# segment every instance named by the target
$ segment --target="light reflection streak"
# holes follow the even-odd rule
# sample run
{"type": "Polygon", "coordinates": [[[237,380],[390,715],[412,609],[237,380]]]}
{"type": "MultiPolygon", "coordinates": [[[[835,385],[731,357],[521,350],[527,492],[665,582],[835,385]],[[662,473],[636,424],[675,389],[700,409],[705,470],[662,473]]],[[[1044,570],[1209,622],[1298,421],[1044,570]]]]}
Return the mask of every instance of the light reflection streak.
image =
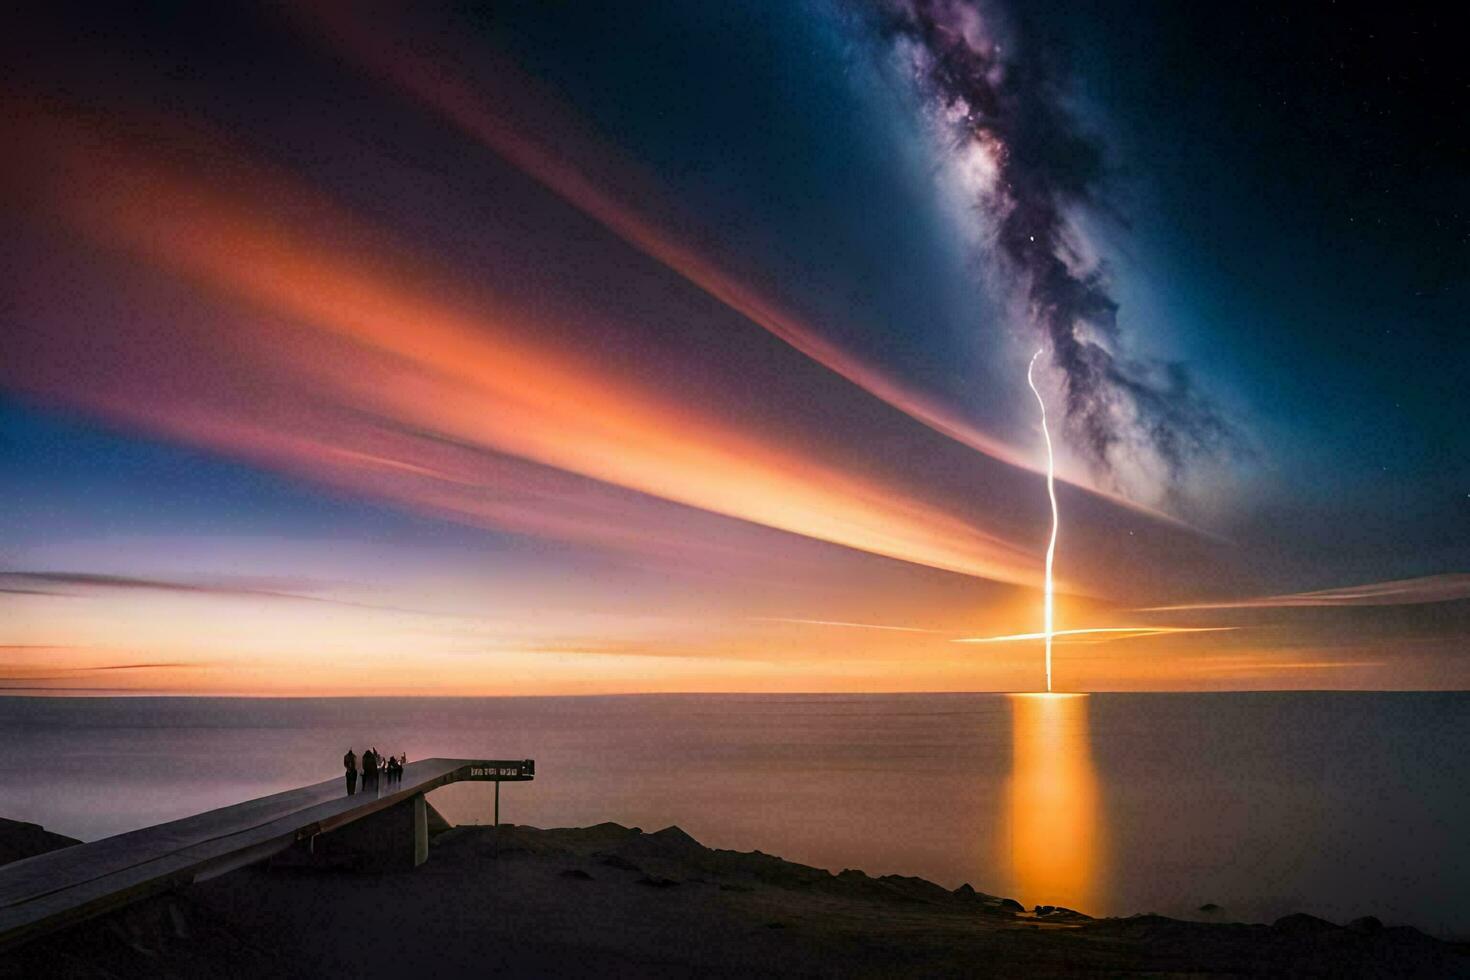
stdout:
{"type": "Polygon", "coordinates": [[[1059,905],[1091,914],[1097,911],[1103,865],[1103,832],[1098,779],[1091,756],[1087,694],[1013,694],[1008,697],[1012,718],[1012,773],[1007,788],[1004,819],[1009,829],[1008,863],[1012,888],[1025,904],[1059,905]]]}

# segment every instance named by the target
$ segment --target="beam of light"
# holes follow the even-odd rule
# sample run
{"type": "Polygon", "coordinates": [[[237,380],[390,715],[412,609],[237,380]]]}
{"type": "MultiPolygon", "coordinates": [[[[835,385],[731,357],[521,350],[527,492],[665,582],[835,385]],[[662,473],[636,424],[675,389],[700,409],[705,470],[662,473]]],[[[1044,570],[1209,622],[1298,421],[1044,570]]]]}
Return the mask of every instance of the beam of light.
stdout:
{"type": "Polygon", "coordinates": [[[960,638],[952,641],[957,643],[982,644],[1029,641],[1059,637],[1104,634],[1114,634],[1116,639],[1140,638],[1163,635],[1232,631],[1239,627],[1160,627],[1139,626],[1131,627],[1080,628],[1016,634],[988,637],[960,638]]]}
{"type": "Polygon", "coordinates": [[[1084,695],[1056,693],[1010,694],[1012,761],[1000,822],[1007,827],[1008,854],[1002,854],[1001,867],[1009,866],[1009,890],[1028,904],[1058,904],[1086,912],[1097,912],[1096,904],[1106,866],[1106,810],[1101,804],[1100,784],[1091,752],[1089,715],[1090,699],[1084,695]]]}
{"type": "Polygon", "coordinates": [[[1045,402],[1035,384],[1033,376],[1035,362],[1043,354],[1043,349],[1038,349],[1028,365],[1027,380],[1040,408],[1042,430],[1045,442],[1047,461],[1047,489],[1051,507],[1052,525],[1045,559],[1044,582],[1044,628],[1046,683],[1048,692],[1052,691],[1052,656],[1054,621],[1054,595],[1053,574],[1054,556],[1059,528],[1059,513],[1054,484],[1054,455],[1048,427],[1045,402]]]}

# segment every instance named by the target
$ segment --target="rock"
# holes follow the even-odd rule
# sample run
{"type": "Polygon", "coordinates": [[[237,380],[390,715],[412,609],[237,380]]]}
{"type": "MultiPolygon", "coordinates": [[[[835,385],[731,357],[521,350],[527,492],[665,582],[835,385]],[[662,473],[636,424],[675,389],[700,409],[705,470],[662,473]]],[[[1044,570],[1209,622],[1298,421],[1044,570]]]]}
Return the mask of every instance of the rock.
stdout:
{"type": "Polygon", "coordinates": [[[48,831],[38,824],[23,822],[0,818],[0,865],[77,844],[78,840],[48,831]]]}
{"type": "Polygon", "coordinates": [[[612,854],[602,857],[601,863],[607,866],[623,870],[636,872],[640,872],[643,870],[632,862],[621,856],[616,854],[612,854]]]}
{"type": "Polygon", "coordinates": [[[676,825],[672,825],[648,836],[651,840],[655,840],[666,847],[682,850],[704,850],[703,845],[676,825]]]}
{"type": "Polygon", "coordinates": [[[1381,921],[1373,916],[1362,916],[1347,923],[1346,928],[1355,932],[1366,934],[1380,933],[1384,927],[1381,921]]]}
{"type": "Polygon", "coordinates": [[[569,868],[560,872],[561,877],[571,878],[581,880],[592,880],[593,876],[585,870],[578,868],[569,868]]]}
{"type": "Polygon", "coordinates": [[[1016,900],[1009,898],[1001,898],[998,903],[1000,907],[1015,912],[1024,912],[1024,907],[1016,900]]]}
{"type": "Polygon", "coordinates": [[[643,885],[656,888],[667,888],[674,887],[680,884],[678,880],[651,875],[646,875],[639,879],[637,883],[643,885]]]}
{"type": "Polygon", "coordinates": [[[914,876],[890,875],[881,876],[877,881],[897,895],[909,900],[939,903],[946,902],[951,899],[951,893],[942,887],[925,879],[914,876]]]}
{"type": "Polygon", "coordinates": [[[1198,907],[1197,911],[1203,913],[1213,913],[1221,911],[1221,906],[1212,902],[1208,902],[1198,907]]]}
{"type": "Polygon", "coordinates": [[[1304,913],[1295,913],[1280,918],[1273,922],[1271,928],[1284,933],[1300,935],[1336,931],[1341,927],[1326,920],[1304,913]]]}

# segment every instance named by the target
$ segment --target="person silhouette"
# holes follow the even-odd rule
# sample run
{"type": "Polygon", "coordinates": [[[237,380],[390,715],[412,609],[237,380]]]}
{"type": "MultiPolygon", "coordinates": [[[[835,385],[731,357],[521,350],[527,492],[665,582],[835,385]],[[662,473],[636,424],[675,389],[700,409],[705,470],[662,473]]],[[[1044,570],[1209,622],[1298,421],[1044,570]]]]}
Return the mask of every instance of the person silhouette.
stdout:
{"type": "Polygon", "coordinates": [[[345,769],[345,774],[347,794],[351,795],[355,794],[358,780],[357,763],[357,757],[350,747],[342,759],[345,769]]]}
{"type": "Polygon", "coordinates": [[[378,758],[374,749],[370,748],[363,753],[362,760],[363,784],[365,792],[370,788],[376,791],[377,783],[377,776],[378,758]]]}

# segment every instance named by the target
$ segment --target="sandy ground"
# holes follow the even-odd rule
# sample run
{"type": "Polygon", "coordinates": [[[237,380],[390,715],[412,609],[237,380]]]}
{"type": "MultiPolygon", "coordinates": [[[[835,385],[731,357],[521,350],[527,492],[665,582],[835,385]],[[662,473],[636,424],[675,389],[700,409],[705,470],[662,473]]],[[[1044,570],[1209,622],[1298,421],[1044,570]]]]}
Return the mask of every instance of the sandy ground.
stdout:
{"type": "Polygon", "coordinates": [[[1267,925],[1185,923],[1153,916],[1095,921],[1065,910],[1039,914],[963,887],[953,893],[922,879],[829,873],[762,854],[706,849],[674,827],[653,834],[606,824],[581,830],[502,827],[498,846],[491,828],[456,828],[436,836],[428,863],[414,871],[381,875],[282,867],[247,869],[30,944],[0,959],[0,976],[168,977],[481,976],[504,972],[519,976],[1020,976],[1129,975],[1470,976],[1470,946],[1440,943],[1409,928],[1382,929],[1367,921],[1349,929],[1300,915],[1267,925]]]}

